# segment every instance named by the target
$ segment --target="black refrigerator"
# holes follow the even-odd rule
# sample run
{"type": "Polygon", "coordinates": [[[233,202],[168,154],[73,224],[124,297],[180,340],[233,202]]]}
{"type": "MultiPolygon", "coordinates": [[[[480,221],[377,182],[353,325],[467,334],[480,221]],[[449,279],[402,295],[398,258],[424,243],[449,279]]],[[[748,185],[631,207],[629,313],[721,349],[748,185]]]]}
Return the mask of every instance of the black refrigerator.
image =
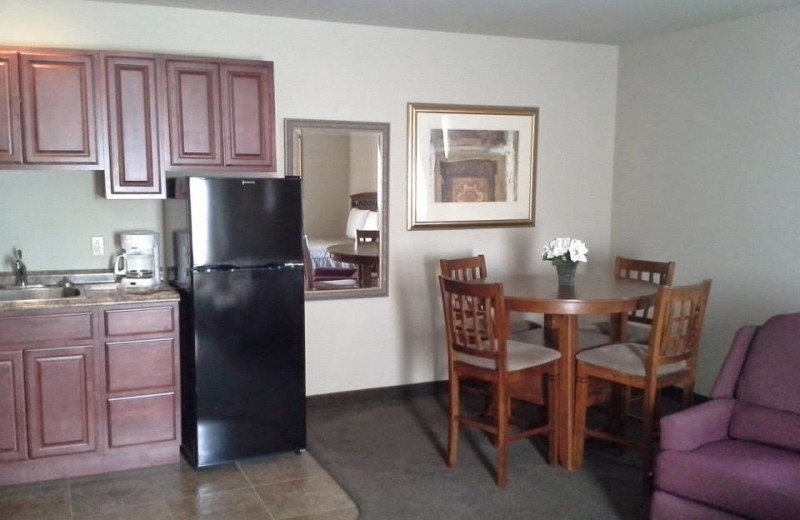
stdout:
{"type": "Polygon", "coordinates": [[[306,448],[305,405],[304,302],[301,187],[299,179],[249,179],[189,177],[169,180],[164,214],[166,240],[172,240],[167,255],[167,275],[180,293],[181,345],[182,451],[195,468],[247,457],[306,448]]]}

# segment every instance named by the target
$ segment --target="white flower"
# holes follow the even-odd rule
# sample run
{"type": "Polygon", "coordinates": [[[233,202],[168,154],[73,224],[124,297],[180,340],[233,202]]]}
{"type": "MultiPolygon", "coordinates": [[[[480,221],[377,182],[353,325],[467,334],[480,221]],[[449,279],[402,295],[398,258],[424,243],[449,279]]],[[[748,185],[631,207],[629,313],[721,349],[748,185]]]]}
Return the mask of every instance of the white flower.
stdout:
{"type": "Polygon", "coordinates": [[[566,243],[563,238],[556,238],[558,239],[551,240],[548,244],[544,246],[544,250],[543,259],[547,259],[550,260],[555,259],[567,254],[569,244],[568,239],[566,243]]]}
{"type": "Polygon", "coordinates": [[[568,250],[570,258],[573,262],[587,262],[586,252],[587,254],[588,250],[584,242],[576,239],[571,240],[568,250]]]}
{"type": "Polygon", "coordinates": [[[554,261],[559,260],[577,262],[587,262],[587,256],[588,250],[584,242],[580,240],[567,237],[559,237],[548,242],[543,248],[542,260],[547,260],[554,261]]]}

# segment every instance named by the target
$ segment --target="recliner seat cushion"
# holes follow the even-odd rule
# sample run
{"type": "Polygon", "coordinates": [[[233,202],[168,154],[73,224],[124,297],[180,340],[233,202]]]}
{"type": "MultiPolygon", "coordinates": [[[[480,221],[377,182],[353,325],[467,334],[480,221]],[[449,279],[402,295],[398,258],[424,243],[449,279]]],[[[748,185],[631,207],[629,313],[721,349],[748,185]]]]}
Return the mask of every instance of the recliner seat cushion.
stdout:
{"type": "Polygon", "coordinates": [[[774,447],[738,440],[726,440],[711,443],[691,452],[665,451],[658,455],[655,476],[656,487],[661,490],[743,516],[767,520],[782,520],[800,518],[800,496],[797,492],[797,484],[800,480],[800,454],[774,447]]]}

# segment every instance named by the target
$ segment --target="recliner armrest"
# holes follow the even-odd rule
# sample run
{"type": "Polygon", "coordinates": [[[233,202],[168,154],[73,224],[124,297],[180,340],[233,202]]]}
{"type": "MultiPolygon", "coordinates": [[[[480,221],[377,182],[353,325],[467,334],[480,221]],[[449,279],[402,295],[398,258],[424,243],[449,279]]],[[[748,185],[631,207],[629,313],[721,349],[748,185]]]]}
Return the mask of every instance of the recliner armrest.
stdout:
{"type": "Polygon", "coordinates": [[[691,451],[711,442],[727,439],[730,420],[736,399],[721,398],[712,400],[697,406],[662,418],[660,422],[660,445],[662,450],[691,451]]]}

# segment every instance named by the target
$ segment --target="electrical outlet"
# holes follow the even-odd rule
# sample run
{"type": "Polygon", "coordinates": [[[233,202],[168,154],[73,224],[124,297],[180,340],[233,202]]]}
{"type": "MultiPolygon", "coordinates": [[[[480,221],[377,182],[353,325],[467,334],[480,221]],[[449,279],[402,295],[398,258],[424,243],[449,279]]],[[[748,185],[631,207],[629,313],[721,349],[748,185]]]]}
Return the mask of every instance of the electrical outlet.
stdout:
{"type": "Polygon", "coordinates": [[[104,237],[100,236],[93,236],[91,238],[92,256],[104,256],[104,237]]]}

